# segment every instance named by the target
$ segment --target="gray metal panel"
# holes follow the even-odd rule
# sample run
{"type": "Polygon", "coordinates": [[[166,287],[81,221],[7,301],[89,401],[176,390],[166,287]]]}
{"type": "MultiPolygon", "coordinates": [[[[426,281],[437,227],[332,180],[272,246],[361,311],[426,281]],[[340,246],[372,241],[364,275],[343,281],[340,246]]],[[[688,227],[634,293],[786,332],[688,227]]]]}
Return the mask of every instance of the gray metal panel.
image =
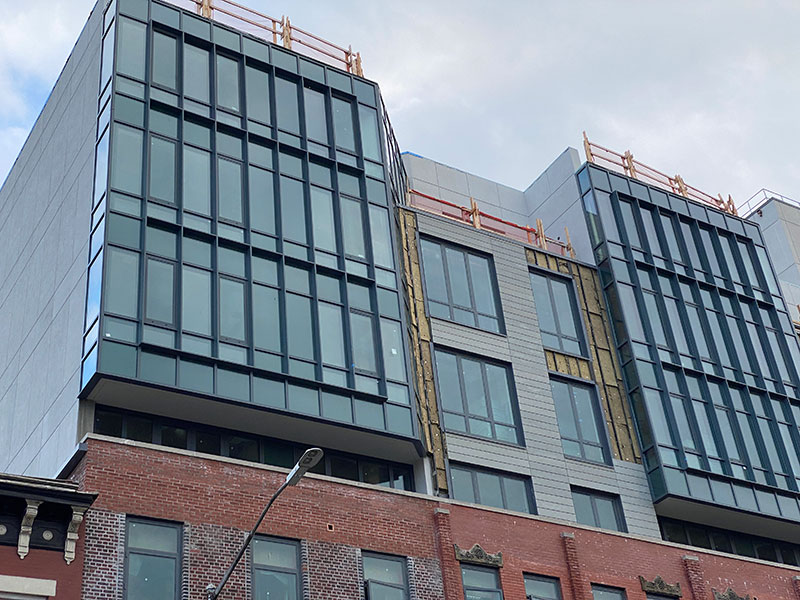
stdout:
{"type": "Polygon", "coordinates": [[[524,448],[457,434],[447,434],[448,458],[453,461],[531,476],[539,515],[575,521],[570,486],[574,485],[604,490],[620,495],[629,530],[637,534],[660,537],[645,474],[641,465],[617,461],[611,466],[600,466],[564,458],[529,276],[529,269],[523,245],[503,237],[474,229],[450,220],[420,213],[418,219],[419,233],[461,245],[492,255],[506,328],[506,337],[437,319],[432,319],[433,343],[511,363],[525,442],[524,448]]]}
{"type": "Polygon", "coordinates": [[[95,7],[29,137],[0,192],[0,238],[5,249],[0,258],[0,398],[0,471],[21,472],[33,475],[54,476],[75,446],[77,431],[77,400],[85,295],[97,103],[100,64],[102,12],[95,7]]]}

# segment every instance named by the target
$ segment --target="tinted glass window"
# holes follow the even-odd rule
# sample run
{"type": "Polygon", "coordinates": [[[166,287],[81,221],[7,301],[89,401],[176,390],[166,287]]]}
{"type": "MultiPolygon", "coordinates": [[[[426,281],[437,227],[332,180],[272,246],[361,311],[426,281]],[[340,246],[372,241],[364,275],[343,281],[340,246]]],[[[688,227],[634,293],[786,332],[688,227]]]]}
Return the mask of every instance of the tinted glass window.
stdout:
{"type": "Polygon", "coordinates": [[[133,252],[114,247],[108,247],[106,257],[106,272],[104,278],[104,308],[105,312],[133,318],[138,318],[138,291],[139,269],[139,253],[133,252]]]}
{"type": "Polygon", "coordinates": [[[156,137],[151,137],[150,152],[150,197],[171,203],[175,202],[176,162],[176,144],[171,141],[156,137]]]}
{"type": "Polygon", "coordinates": [[[147,265],[147,274],[145,308],[145,318],[171,325],[174,319],[174,264],[148,258],[147,265]]]}
{"type": "Polygon", "coordinates": [[[280,77],[276,77],[275,82],[276,104],[278,128],[294,133],[299,134],[299,117],[298,94],[298,87],[296,83],[280,77]]]}
{"type": "Polygon", "coordinates": [[[539,273],[531,273],[531,281],[543,344],[546,347],[574,354],[582,354],[586,352],[575,293],[570,281],[562,278],[546,276],[539,273]]]}
{"type": "Polygon", "coordinates": [[[153,83],[158,84],[171,89],[177,89],[177,41],[174,37],[155,31],[153,34],[153,68],[152,77],[153,83]]]}
{"type": "Polygon", "coordinates": [[[306,133],[309,138],[326,144],[328,143],[328,130],[325,103],[325,98],[323,94],[308,88],[304,88],[304,98],[306,121],[306,133]]]}
{"type": "Polygon", "coordinates": [[[529,479],[516,475],[461,466],[451,465],[452,497],[457,500],[482,504],[521,512],[534,513],[535,511],[531,500],[532,492],[529,479]]]}
{"type": "Polygon", "coordinates": [[[334,125],[336,145],[351,151],[355,151],[355,141],[352,104],[350,102],[334,97],[332,100],[334,120],[334,125]]]}
{"type": "Polygon", "coordinates": [[[116,124],[113,129],[111,156],[111,187],[136,195],[142,195],[143,131],[124,125],[116,124]]]}
{"type": "Polygon", "coordinates": [[[146,25],[120,16],[117,27],[117,33],[118,37],[116,63],[118,73],[142,80],[145,80],[145,54],[147,30],[146,25]]]}
{"type": "Polygon", "coordinates": [[[243,218],[242,209],[242,165],[239,163],[220,158],[218,162],[219,217],[239,223],[241,223],[243,218]]]}
{"type": "Polygon", "coordinates": [[[251,66],[246,66],[246,88],[247,114],[248,118],[268,123],[270,122],[270,105],[269,74],[251,66]]]}
{"type": "Polygon", "coordinates": [[[551,387],[562,439],[562,446],[566,455],[598,462],[608,462],[609,458],[607,450],[603,423],[597,403],[594,387],[559,380],[551,379],[551,387]]]}
{"type": "Polygon", "coordinates": [[[210,215],[211,205],[211,156],[209,152],[184,145],[183,184],[183,205],[185,209],[197,212],[206,215],[210,215]]]}
{"type": "Polygon", "coordinates": [[[573,503],[578,523],[618,531],[626,531],[626,529],[619,497],[584,489],[572,488],[573,503]]]}
{"type": "Polygon", "coordinates": [[[223,55],[217,55],[217,105],[229,109],[236,112],[240,112],[239,62],[223,55]]]}
{"type": "Polygon", "coordinates": [[[199,48],[190,44],[184,44],[184,67],[183,80],[184,94],[189,97],[207,103],[209,102],[209,84],[210,80],[209,75],[209,53],[206,49],[199,48]]]}

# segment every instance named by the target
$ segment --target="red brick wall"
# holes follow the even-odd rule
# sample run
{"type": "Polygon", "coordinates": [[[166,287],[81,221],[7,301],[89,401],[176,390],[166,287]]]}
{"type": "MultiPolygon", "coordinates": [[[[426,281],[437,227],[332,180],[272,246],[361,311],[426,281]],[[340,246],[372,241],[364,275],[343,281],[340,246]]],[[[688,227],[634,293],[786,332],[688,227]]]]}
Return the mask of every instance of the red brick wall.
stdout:
{"type": "Polygon", "coordinates": [[[63,551],[37,549],[31,548],[28,555],[23,559],[19,558],[16,546],[0,546],[0,575],[56,580],[56,600],[74,600],[80,598],[84,554],[82,537],[86,534],[82,526],[75,560],[68,566],[65,560],[63,551]]]}
{"type": "MultiPolygon", "coordinates": [[[[686,600],[711,600],[711,589],[724,592],[727,588],[762,599],[800,600],[793,578],[800,570],[706,553],[702,551],[439,501],[435,498],[405,495],[368,487],[306,477],[297,488],[288,488],[268,514],[260,532],[301,540],[304,600],[359,600],[362,596],[361,549],[407,556],[412,600],[463,600],[459,564],[454,558],[453,543],[467,549],[477,542],[488,552],[503,551],[504,567],[499,571],[506,600],[524,599],[523,572],[559,577],[564,600],[591,600],[591,582],[626,588],[628,600],[645,600],[637,576],[652,580],[659,574],[669,583],[680,583],[686,600]],[[686,555],[698,557],[696,561],[684,559],[686,555]]],[[[89,448],[81,466],[85,489],[100,494],[87,518],[87,555],[84,600],[121,599],[123,529],[125,514],[184,522],[184,598],[202,598],[206,583],[218,580],[266,501],[285,476],[273,470],[173,452],[90,439],[89,448]]],[[[249,571],[246,559],[235,573],[224,597],[243,600],[249,597],[249,571]]]]}

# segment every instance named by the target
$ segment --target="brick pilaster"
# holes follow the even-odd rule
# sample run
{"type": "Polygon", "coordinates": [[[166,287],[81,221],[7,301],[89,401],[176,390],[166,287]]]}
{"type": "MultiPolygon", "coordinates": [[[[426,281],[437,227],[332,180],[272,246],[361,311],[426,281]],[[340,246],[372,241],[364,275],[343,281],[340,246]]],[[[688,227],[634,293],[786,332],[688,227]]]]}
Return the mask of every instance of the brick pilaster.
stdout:
{"type": "Polygon", "coordinates": [[[444,600],[461,600],[464,596],[459,563],[455,558],[455,554],[450,521],[450,510],[442,508],[434,508],[434,522],[438,547],[438,551],[442,572],[444,596],[444,600]]]}
{"type": "Polygon", "coordinates": [[[592,600],[591,589],[590,583],[583,573],[580,563],[574,533],[562,532],[561,537],[563,543],[572,594],[573,600],[592,600]]]}
{"type": "Polygon", "coordinates": [[[689,583],[693,600],[707,600],[708,596],[708,591],[703,570],[698,557],[689,555],[684,555],[682,559],[689,583]]]}

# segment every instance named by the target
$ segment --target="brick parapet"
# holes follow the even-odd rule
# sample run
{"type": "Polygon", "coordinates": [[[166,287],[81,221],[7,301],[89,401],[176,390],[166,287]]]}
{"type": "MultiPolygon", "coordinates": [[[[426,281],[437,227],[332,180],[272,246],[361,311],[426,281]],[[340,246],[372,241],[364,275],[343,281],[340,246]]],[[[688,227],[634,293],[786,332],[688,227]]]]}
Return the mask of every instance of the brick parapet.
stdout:
{"type": "MultiPolygon", "coordinates": [[[[285,492],[271,510],[259,533],[301,540],[305,600],[362,598],[361,550],[406,556],[412,600],[464,600],[460,571],[453,544],[469,550],[476,542],[489,553],[503,552],[501,582],[507,598],[524,597],[524,574],[537,574],[561,579],[563,600],[590,600],[592,582],[626,588],[628,600],[645,600],[637,576],[652,580],[658,575],[671,584],[680,583],[686,598],[710,600],[711,589],[732,590],[760,598],[797,598],[797,568],[691,549],[701,559],[696,566],[683,561],[688,547],[533,517],[327,478],[310,477],[285,492]]],[[[279,470],[164,449],[89,438],[85,466],[85,489],[100,494],[87,517],[86,600],[121,600],[125,514],[172,520],[185,524],[184,598],[198,598],[211,575],[220,576],[263,504],[285,475],[279,470]]],[[[230,598],[245,598],[249,593],[249,569],[245,568],[228,590],[230,598]]]]}

